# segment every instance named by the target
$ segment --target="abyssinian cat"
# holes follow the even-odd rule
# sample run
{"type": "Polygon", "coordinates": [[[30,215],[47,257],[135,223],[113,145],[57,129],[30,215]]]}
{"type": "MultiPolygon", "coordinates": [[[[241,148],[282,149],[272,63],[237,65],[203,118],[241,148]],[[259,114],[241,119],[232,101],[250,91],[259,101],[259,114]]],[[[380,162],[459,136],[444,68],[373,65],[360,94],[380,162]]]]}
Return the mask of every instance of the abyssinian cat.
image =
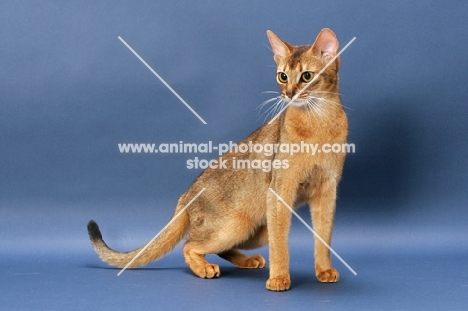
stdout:
{"type": "MultiPolygon", "coordinates": [[[[183,237],[188,235],[183,250],[186,263],[194,274],[202,278],[213,278],[221,276],[219,266],[205,261],[205,254],[216,254],[241,268],[264,268],[267,261],[260,255],[247,256],[239,249],[251,249],[269,244],[269,278],[266,283],[266,288],[273,291],[282,291],[290,289],[288,238],[292,213],[269,188],[278,194],[289,206],[296,208],[305,203],[309,203],[314,229],[323,240],[330,244],[335,210],[336,193],[345,157],[345,153],[289,153],[279,152],[269,155],[232,149],[221,156],[227,164],[227,168],[219,169],[207,168],[179,199],[173,217],[182,210],[202,189],[207,189],[189,205],[148,247],[129,267],[138,267],[158,259],[173,249],[183,237]],[[281,167],[267,172],[260,169],[238,169],[229,164],[234,158],[248,160],[287,160],[288,168],[281,167]]],[[[313,83],[309,83],[338,52],[338,41],[331,29],[322,29],[312,46],[294,46],[281,40],[271,31],[267,32],[277,66],[277,82],[281,91],[277,105],[284,105],[294,100],[273,122],[264,124],[239,144],[252,142],[258,144],[296,144],[301,142],[320,144],[345,143],[347,138],[347,118],[342,107],[338,92],[338,79],[339,59],[334,60],[316,79],[313,83]]],[[[88,231],[92,245],[103,261],[113,266],[123,267],[129,263],[142,248],[127,252],[118,252],[109,248],[103,240],[98,226],[93,220],[88,223],[88,231]]],[[[340,274],[332,267],[329,248],[315,238],[315,273],[320,282],[337,282],[340,274]]]]}

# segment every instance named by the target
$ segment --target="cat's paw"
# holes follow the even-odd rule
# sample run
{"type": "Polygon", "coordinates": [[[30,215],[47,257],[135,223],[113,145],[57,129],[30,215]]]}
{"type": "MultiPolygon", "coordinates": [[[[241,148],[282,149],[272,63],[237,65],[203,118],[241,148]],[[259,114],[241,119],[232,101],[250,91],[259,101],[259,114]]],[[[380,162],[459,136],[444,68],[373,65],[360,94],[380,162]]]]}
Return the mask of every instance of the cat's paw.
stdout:
{"type": "Polygon", "coordinates": [[[316,271],[316,275],[318,280],[321,282],[337,282],[339,279],[339,274],[337,270],[333,268],[328,268],[330,269],[325,269],[320,271],[316,271]]]}
{"type": "Polygon", "coordinates": [[[266,264],[266,262],[264,258],[260,255],[258,254],[256,254],[251,256],[245,261],[244,266],[244,268],[264,268],[266,264]]]}
{"type": "Polygon", "coordinates": [[[286,274],[288,275],[274,277],[270,278],[266,283],[266,287],[268,290],[275,291],[285,291],[290,289],[291,283],[289,274],[286,274]]]}
{"type": "Polygon", "coordinates": [[[208,263],[196,269],[191,270],[199,277],[202,278],[216,278],[220,277],[220,271],[219,266],[215,264],[210,264],[208,263]]]}

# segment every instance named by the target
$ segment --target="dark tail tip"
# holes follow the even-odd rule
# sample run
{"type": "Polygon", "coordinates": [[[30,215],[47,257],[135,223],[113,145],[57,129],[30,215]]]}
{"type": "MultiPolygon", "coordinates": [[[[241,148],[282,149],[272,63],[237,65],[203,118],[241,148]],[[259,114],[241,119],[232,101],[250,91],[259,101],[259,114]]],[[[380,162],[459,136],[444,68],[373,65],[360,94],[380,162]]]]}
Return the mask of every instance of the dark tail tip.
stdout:
{"type": "Polygon", "coordinates": [[[88,232],[88,233],[90,240],[94,242],[103,240],[102,239],[102,236],[99,228],[97,224],[94,220],[90,220],[87,226],[88,232]]]}

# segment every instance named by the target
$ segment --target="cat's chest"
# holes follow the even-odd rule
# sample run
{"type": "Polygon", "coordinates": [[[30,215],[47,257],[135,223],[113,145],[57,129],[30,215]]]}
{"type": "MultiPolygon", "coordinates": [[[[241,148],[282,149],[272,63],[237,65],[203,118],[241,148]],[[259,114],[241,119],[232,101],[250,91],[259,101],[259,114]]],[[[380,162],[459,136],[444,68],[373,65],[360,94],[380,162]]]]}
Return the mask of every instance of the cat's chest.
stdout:
{"type": "Polygon", "coordinates": [[[347,132],[347,121],[344,113],[339,115],[321,117],[307,117],[292,114],[287,117],[283,125],[281,136],[283,141],[291,143],[310,142],[321,143],[346,141],[347,132]]]}
{"type": "Polygon", "coordinates": [[[323,129],[319,128],[316,124],[306,124],[303,122],[290,122],[285,128],[284,137],[291,141],[305,141],[314,140],[319,137],[321,132],[323,129]]]}
{"type": "Polygon", "coordinates": [[[341,137],[347,136],[344,130],[331,124],[327,123],[323,123],[319,124],[315,123],[310,124],[306,124],[299,122],[295,122],[287,125],[282,133],[282,141],[290,143],[299,143],[303,142],[308,143],[319,143],[330,142],[335,141],[341,137]]]}

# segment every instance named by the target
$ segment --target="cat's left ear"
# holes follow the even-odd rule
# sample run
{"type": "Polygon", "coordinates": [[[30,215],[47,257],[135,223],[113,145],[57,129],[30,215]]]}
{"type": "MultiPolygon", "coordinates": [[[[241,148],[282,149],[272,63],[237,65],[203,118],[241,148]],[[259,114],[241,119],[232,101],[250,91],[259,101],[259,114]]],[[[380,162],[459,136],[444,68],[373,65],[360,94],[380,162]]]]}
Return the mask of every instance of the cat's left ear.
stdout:
{"type": "MultiPolygon", "coordinates": [[[[311,48],[312,53],[317,57],[328,59],[333,58],[338,53],[339,45],[338,41],[334,33],[331,29],[325,28],[320,31],[320,32],[311,48]]],[[[337,58],[335,62],[335,70],[338,70],[339,64],[339,59],[337,58]]]]}
{"type": "Polygon", "coordinates": [[[287,43],[283,42],[278,36],[271,31],[267,29],[267,35],[271,45],[273,53],[274,53],[274,59],[276,63],[278,63],[280,58],[281,59],[290,54],[290,48],[289,48],[287,43]]]}

